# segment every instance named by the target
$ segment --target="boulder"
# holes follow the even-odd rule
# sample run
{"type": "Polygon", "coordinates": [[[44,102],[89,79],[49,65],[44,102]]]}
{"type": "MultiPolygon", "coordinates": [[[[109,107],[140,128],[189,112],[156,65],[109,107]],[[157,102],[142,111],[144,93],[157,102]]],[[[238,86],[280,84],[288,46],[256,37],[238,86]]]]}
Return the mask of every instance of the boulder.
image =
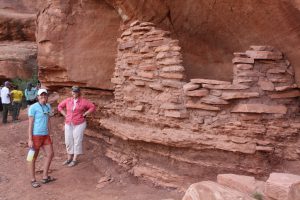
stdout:
{"type": "Polygon", "coordinates": [[[256,199],[250,197],[246,194],[242,193],[230,188],[226,187],[214,182],[208,181],[202,181],[204,182],[195,183],[190,186],[186,192],[182,200],[254,200],[256,199]]]}
{"type": "Polygon", "coordinates": [[[249,194],[247,195],[252,196],[255,194],[261,194],[263,197],[263,192],[265,183],[262,181],[257,181],[254,177],[250,176],[239,175],[233,174],[219,174],[217,177],[217,182],[222,185],[225,186],[229,187],[243,193],[249,194]]]}
{"type": "Polygon", "coordinates": [[[283,173],[271,173],[269,178],[266,182],[265,189],[264,193],[265,192],[266,196],[272,198],[276,200],[296,200],[300,199],[300,176],[291,174],[283,173]]]}

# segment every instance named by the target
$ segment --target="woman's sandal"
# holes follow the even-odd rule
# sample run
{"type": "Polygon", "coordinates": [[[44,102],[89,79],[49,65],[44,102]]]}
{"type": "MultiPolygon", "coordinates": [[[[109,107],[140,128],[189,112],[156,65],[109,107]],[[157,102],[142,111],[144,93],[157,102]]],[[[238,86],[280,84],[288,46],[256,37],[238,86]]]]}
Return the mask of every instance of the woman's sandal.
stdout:
{"type": "Polygon", "coordinates": [[[48,178],[43,178],[41,182],[44,184],[45,184],[55,181],[56,179],[50,176],[46,177],[48,178]]]}
{"type": "Polygon", "coordinates": [[[68,165],[73,161],[71,160],[66,160],[61,164],[64,165],[68,165]]]}
{"type": "Polygon", "coordinates": [[[78,164],[78,161],[71,161],[68,165],[68,167],[73,167],[78,164]]]}
{"type": "Polygon", "coordinates": [[[32,183],[31,184],[33,188],[36,188],[41,187],[40,183],[39,183],[35,180],[30,182],[32,183]]]}

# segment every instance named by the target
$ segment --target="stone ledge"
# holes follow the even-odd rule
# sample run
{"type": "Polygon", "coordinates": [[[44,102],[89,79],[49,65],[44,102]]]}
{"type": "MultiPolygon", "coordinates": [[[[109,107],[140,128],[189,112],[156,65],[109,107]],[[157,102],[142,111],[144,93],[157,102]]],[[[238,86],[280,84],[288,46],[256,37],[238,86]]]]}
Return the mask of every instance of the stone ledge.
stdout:
{"type": "Polygon", "coordinates": [[[287,112],[287,107],[283,105],[274,105],[256,104],[239,104],[235,106],[234,107],[231,111],[233,113],[258,113],[275,114],[286,114],[287,112]]]}

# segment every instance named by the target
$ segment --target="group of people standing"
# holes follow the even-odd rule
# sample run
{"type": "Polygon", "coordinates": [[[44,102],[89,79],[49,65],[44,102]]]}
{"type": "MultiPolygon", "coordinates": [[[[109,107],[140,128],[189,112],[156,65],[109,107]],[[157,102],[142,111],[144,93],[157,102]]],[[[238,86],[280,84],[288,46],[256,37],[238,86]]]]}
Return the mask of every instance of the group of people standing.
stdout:
{"type": "MultiPolygon", "coordinates": [[[[34,149],[35,153],[32,161],[30,162],[31,182],[32,187],[37,188],[42,185],[36,180],[35,171],[35,162],[40,149],[41,149],[45,152],[43,174],[41,183],[45,184],[57,180],[47,174],[53,157],[54,157],[52,140],[51,139],[52,135],[50,118],[52,111],[50,104],[48,104],[48,91],[45,89],[39,89],[37,92],[37,102],[32,104],[29,108],[28,113],[29,120],[28,139],[28,146],[34,149]]],[[[58,105],[58,111],[65,117],[65,141],[67,153],[67,159],[61,164],[72,167],[78,164],[78,156],[83,153],[82,147],[83,135],[86,125],[86,117],[95,110],[95,105],[86,99],[82,98],[80,88],[76,86],[73,86],[71,92],[71,96],[63,101],[58,105]]]]}
{"type": "Polygon", "coordinates": [[[0,88],[0,98],[2,110],[2,115],[3,115],[2,119],[2,123],[5,124],[9,121],[7,119],[10,111],[11,111],[12,119],[13,122],[17,122],[19,117],[20,110],[22,106],[22,103],[24,94],[25,94],[26,101],[28,106],[32,105],[33,103],[37,102],[37,92],[40,87],[40,83],[38,83],[35,88],[32,83],[28,83],[24,93],[19,87],[12,84],[8,81],[4,82],[4,86],[0,88]]]}
{"type": "MultiPolygon", "coordinates": [[[[36,188],[41,186],[40,182],[36,181],[35,170],[35,163],[41,148],[45,154],[44,159],[43,175],[41,183],[45,184],[53,181],[56,179],[48,175],[49,168],[54,155],[53,150],[51,125],[50,118],[52,115],[52,109],[48,101],[48,91],[45,89],[41,89],[39,82],[35,88],[32,83],[28,83],[24,92],[27,104],[29,121],[28,132],[28,145],[34,153],[33,159],[29,163],[31,178],[31,183],[32,187],[36,188]]],[[[65,126],[64,130],[65,134],[65,140],[67,155],[67,159],[61,164],[72,167],[78,164],[78,156],[83,153],[82,145],[83,139],[83,134],[86,127],[86,117],[95,110],[95,105],[86,99],[81,97],[81,89],[77,86],[72,86],[71,97],[70,97],[61,102],[58,106],[58,111],[65,117],[65,126]]],[[[17,122],[23,98],[23,93],[17,86],[13,86],[9,81],[6,81],[1,89],[0,94],[3,110],[3,117],[2,122],[6,125],[9,111],[12,110],[12,115],[13,121],[17,122]]]]}

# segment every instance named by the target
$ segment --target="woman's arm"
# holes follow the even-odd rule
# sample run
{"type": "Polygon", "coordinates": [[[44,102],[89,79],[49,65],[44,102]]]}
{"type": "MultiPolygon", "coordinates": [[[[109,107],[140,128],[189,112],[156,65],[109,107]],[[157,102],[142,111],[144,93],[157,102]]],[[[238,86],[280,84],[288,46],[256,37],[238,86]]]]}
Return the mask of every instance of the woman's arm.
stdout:
{"type": "Polygon", "coordinates": [[[85,117],[89,114],[95,111],[95,105],[91,102],[87,100],[86,101],[86,107],[87,111],[82,115],[85,117]]]}
{"type": "Polygon", "coordinates": [[[58,111],[65,117],[66,117],[66,111],[65,113],[64,108],[66,108],[67,102],[68,99],[65,99],[65,100],[60,103],[59,103],[58,107],[58,111]]]}
{"type": "Polygon", "coordinates": [[[51,119],[52,118],[48,117],[48,134],[50,137],[52,133],[51,130],[51,119]]]}
{"type": "Polygon", "coordinates": [[[28,145],[31,149],[33,146],[32,136],[33,130],[33,124],[34,118],[31,116],[29,116],[29,121],[28,136],[28,145]]]}

